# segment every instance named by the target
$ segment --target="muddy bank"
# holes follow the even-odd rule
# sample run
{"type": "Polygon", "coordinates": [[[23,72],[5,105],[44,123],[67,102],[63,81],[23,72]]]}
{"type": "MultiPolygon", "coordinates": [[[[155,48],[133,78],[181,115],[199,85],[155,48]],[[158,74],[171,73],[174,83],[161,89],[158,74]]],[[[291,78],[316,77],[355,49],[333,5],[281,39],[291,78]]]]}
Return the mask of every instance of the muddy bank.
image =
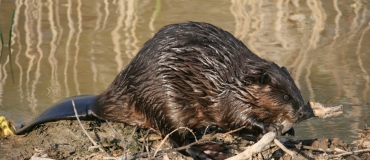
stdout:
{"type": "MultiPolygon", "coordinates": [[[[32,157],[45,157],[55,159],[99,159],[111,157],[118,157],[124,154],[133,155],[146,151],[146,146],[154,147],[153,145],[154,141],[147,144],[144,142],[140,142],[140,138],[148,134],[148,130],[136,129],[131,126],[126,126],[121,123],[107,123],[99,121],[82,121],[82,125],[93,139],[95,141],[102,146],[104,152],[100,151],[98,147],[93,147],[92,143],[83,131],[81,127],[76,120],[61,120],[61,121],[45,123],[38,126],[31,132],[25,135],[8,136],[0,139],[0,154],[1,152],[0,159],[28,159],[32,157]],[[127,152],[124,152],[124,148],[127,148],[127,152]]],[[[165,145],[164,144],[163,148],[170,147],[165,145]]],[[[179,153],[175,153],[175,155],[180,155],[179,153]]]]}
{"type": "MultiPolygon", "coordinates": [[[[132,156],[136,155],[138,159],[142,159],[153,158],[154,152],[163,141],[151,131],[139,129],[119,123],[108,123],[97,121],[83,121],[82,124],[94,141],[95,141],[102,147],[93,147],[92,143],[83,131],[77,121],[71,120],[62,120],[64,121],[52,122],[40,125],[27,135],[14,136],[10,136],[0,139],[0,159],[29,159],[33,158],[70,159],[116,159],[124,155],[132,156]],[[149,156],[141,154],[148,151],[152,151],[149,156]]],[[[281,137],[280,139],[284,145],[297,154],[301,159],[338,159],[342,158],[349,159],[370,159],[370,128],[359,131],[360,139],[352,144],[344,143],[339,138],[329,139],[323,138],[307,140],[295,140],[291,137],[281,137]],[[355,152],[363,150],[363,152],[355,152]]],[[[213,137],[211,140],[218,143],[223,143],[229,149],[228,156],[232,156],[243,151],[248,146],[254,143],[252,137],[239,137],[222,134],[212,135],[214,136],[206,135],[205,137],[213,137]]],[[[273,143],[267,146],[258,154],[254,155],[253,159],[269,159],[274,158],[287,159],[291,159],[291,156],[286,154],[278,147],[273,143]]],[[[175,151],[170,150],[170,146],[167,142],[159,146],[165,152],[159,152],[155,155],[155,159],[192,159],[184,156],[175,151]]]]}

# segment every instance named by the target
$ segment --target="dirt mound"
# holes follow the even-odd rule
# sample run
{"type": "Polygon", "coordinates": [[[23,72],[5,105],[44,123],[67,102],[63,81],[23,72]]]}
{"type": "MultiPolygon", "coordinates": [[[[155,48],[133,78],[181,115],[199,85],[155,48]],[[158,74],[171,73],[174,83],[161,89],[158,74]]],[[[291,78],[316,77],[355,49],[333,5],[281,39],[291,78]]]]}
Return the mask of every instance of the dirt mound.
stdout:
{"type": "MultiPolygon", "coordinates": [[[[56,122],[52,122],[40,125],[27,135],[14,136],[10,136],[0,139],[0,159],[30,159],[34,158],[71,159],[115,159],[124,155],[130,158],[138,158],[142,159],[153,158],[155,150],[160,147],[154,157],[162,159],[191,159],[180,154],[167,143],[161,143],[162,139],[149,130],[139,129],[119,123],[105,123],[98,121],[83,121],[82,124],[94,141],[98,142],[98,146],[94,146],[86,135],[76,120],[63,120],[56,122]],[[150,150],[150,154],[144,154],[150,150]]],[[[282,137],[278,139],[286,146],[302,159],[333,159],[337,158],[354,159],[370,159],[370,129],[367,128],[359,132],[361,139],[351,144],[344,143],[339,138],[329,139],[323,138],[319,139],[303,140],[295,140],[291,137],[282,137]]],[[[254,143],[255,138],[251,137],[238,137],[227,134],[216,134],[212,136],[208,134],[202,138],[217,143],[221,143],[228,147],[229,157],[242,152],[247,147],[254,143]]],[[[254,155],[252,159],[269,159],[273,158],[288,159],[292,159],[290,155],[286,154],[277,146],[273,142],[268,145],[259,153],[254,155]]]]}

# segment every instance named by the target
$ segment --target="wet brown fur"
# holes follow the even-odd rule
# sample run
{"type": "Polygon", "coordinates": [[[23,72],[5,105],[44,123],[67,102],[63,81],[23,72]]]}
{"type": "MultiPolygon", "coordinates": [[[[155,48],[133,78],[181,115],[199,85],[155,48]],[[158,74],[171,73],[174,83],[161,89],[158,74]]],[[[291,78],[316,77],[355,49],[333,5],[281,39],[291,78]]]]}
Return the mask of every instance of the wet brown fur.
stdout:
{"type": "MultiPolygon", "coordinates": [[[[280,124],[285,120],[295,124],[305,114],[303,110],[304,104],[300,93],[290,75],[284,67],[280,67],[274,63],[261,58],[254,54],[241,42],[228,32],[207,23],[191,22],[165,26],[147,42],[124,70],[120,72],[108,89],[98,96],[95,106],[92,110],[98,117],[112,121],[121,122],[145,128],[153,128],[164,136],[179,127],[187,127],[196,132],[200,132],[207,126],[217,126],[225,132],[245,126],[246,128],[241,132],[247,134],[260,135],[270,130],[270,126],[275,126],[280,124]]],[[[187,130],[180,130],[169,137],[176,146],[184,145],[187,130]]]]}

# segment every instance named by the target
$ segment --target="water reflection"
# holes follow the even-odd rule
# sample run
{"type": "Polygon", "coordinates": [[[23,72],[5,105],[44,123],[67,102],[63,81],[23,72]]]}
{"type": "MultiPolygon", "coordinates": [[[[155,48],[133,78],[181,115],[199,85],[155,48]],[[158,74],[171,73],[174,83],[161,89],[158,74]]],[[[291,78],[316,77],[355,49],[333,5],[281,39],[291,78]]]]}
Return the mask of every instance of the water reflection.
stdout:
{"type": "MultiPolygon", "coordinates": [[[[11,51],[13,59],[11,60],[4,55],[0,61],[0,113],[19,122],[28,121],[53,103],[65,97],[80,94],[98,94],[108,86],[120,70],[125,67],[138,51],[141,45],[151,37],[159,29],[167,24],[188,21],[206,21],[228,30],[245,43],[253,52],[265,58],[287,67],[300,88],[306,100],[345,105],[345,112],[343,116],[325,121],[313,119],[297,126],[298,138],[323,136],[330,137],[338,136],[346,140],[356,138],[356,131],[369,123],[369,100],[370,42],[369,4],[363,1],[313,0],[302,1],[294,0],[281,0],[273,1],[249,0],[175,1],[166,0],[146,1],[122,0],[111,1],[63,0],[34,0],[30,1],[16,0],[14,1],[0,1],[0,24],[4,32],[8,30],[12,9],[16,10],[14,20],[11,51]],[[15,81],[13,85],[10,73],[9,63],[13,64],[15,81]]],[[[10,39],[5,35],[4,39],[10,39]]]]}

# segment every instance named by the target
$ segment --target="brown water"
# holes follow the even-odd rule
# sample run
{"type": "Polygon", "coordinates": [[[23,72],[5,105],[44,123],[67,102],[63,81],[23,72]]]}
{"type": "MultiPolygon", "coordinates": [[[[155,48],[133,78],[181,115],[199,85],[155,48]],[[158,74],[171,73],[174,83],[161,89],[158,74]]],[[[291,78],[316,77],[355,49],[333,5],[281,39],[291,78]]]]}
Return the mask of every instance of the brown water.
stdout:
{"type": "Polygon", "coordinates": [[[0,114],[18,123],[29,121],[54,102],[69,96],[81,94],[97,94],[103,91],[112,81],[120,70],[124,68],[141,47],[158,29],[167,24],[189,21],[206,21],[229,31],[244,42],[252,51],[262,57],[287,67],[300,88],[305,100],[344,106],[344,114],[339,117],[325,120],[311,119],[296,126],[297,138],[324,137],[339,137],[347,141],[357,139],[357,130],[370,123],[369,90],[370,76],[370,1],[348,0],[309,0],[305,1],[291,0],[247,0],[178,1],[168,0],[125,0],[121,1],[99,0],[59,0],[39,1],[1,0],[0,5],[0,22],[6,43],[9,39],[8,33],[10,26],[11,13],[15,9],[11,48],[11,58],[9,58],[9,45],[2,46],[3,52],[0,62],[0,114]]]}

